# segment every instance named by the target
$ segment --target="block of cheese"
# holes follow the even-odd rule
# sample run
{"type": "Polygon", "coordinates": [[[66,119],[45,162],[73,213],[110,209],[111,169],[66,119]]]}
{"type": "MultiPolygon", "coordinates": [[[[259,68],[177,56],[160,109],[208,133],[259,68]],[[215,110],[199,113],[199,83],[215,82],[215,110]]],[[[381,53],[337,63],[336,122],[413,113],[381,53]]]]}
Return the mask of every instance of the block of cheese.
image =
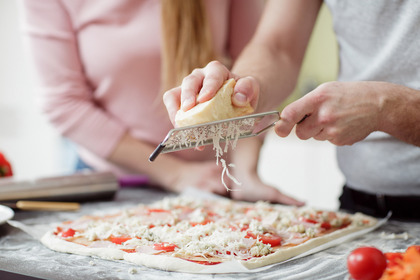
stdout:
{"type": "Polygon", "coordinates": [[[176,126],[179,127],[187,126],[221,120],[240,116],[252,113],[254,111],[250,104],[244,107],[234,107],[232,103],[231,99],[236,81],[231,79],[226,81],[211,100],[198,104],[188,111],[178,110],[175,119],[176,126]]]}

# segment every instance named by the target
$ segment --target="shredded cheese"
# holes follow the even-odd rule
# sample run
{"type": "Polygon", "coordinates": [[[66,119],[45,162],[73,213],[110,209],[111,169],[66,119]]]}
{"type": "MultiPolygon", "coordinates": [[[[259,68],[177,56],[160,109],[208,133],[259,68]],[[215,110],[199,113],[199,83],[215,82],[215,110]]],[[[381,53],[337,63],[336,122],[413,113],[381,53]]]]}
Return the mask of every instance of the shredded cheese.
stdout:
{"type": "Polygon", "coordinates": [[[224,159],[220,159],[220,161],[222,165],[223,168],[221,177],[222,183],[228,192],[229,191],[233,191],[237,189],[232,189],[228,187],[224,179],[224,175],[226,174],[235,184],[239,185],[243,184],[237,180],[234,176],[230,174],[228,167],[234,167],[234,164],[231,164],[227,165],[225,160],[224,159]]]}
{"type": "Polygon", "coordinates": [[[213,149],[216,153],[216,162],[217,166],[220,160],[223,168],[221,178],[222,183],[227,191],[233,191],[234,189],[229,188],[225,181],[224,176],[227,175],[229,179],[231,179],[233,183],[237,185],[241,185],[241,182],[234,177],[230,172],[228,167],[234,167],[234,164],[226,164],[226,161],[222,158],[223,154],[228,152],[230,143],[232,150],[236,148],[237,142],[242,134],[247,131],[249,131],[249,128],[254,126],[255,120],[253,119],[244,119],[239,122],[235,122],[223,123],[210,127],[213,143],[213,149]],[[221,138],[225,140],[225,145],[223,150],[220,143],[221,138]],[[226,135],[223,135],[224,128],[226,128],[226,135]]]}
{"type": "Polygon", "coordinates": [[[172,256],[208,259],[213,257],[226,259],[237,259],[246,260],[252,257],[259,257],[271,254],[274,250],[266,238],[275,237],[281,238],[281,245],[296,245],[318,236],[326,230],[319,226],[324,222],[324,217],[334,216],[334,220],[340,220],[339,225],[350,224],[349,215],[342,213],[335,213],[320,211],[315,211],[311,208],[294,208],[260,202],[254,204],[242,202],[234,202],[230,200],[203,200],[189,197],[180,196],[166,198],[149,205],[142,205],[113,214],[101,217],[97,216],[85,216],[76,221],[63,223],[56,234],[57,238],[67,238],[59,234],[71,228],[75,233],[73,242],[82,244],[94,248],[113,248],[145,254],[161,254],[163,249],[156,248],[155,244],[160,244],[160,248],[174,246],[173,251],[165,252],[172,256]],[[302,221],[302,219],[313,219],[309,222],[302,221]]]}
{"type": "Polygon", "coordinates": [[[216,165],[222,162],[223,171],[221,176],[222,182],[227,191],[231,191],[234,189],[229,188],[225,181],[224,176],[227,175],[235,185],[242,185],[231,173],[228,168],[235,166],[232,164],[226,164],[222,157],[229,151],[229,145],[233,150],[236,148],[237,142],[242,136],[248,136],[252,133],[255,123],[255,118],[244,118],[244,119],[196,127],[179,130],[171,136],[166,143],[166,146],[175,150],[181,150],[185,148],[199,147],[207,144],[211,141],[213,144],[213,150],[215,151],[216,165]],[[225,142],[223,149],[221,143],[221,142],[225,142]]]}

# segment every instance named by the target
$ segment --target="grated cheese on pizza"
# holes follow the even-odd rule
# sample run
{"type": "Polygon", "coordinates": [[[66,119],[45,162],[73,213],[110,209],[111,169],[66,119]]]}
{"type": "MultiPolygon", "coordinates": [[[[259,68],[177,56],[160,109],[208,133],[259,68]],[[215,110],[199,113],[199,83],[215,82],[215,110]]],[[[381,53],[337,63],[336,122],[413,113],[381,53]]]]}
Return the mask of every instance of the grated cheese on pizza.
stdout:
{"type": "Polygon", "coordinates": [[[203,200],[179,196],[165,199],[149,205],[142,204],[112,215],[94,216],[84,216],[77,220],[64,222],[42,238],[42,242],[53,250],[76,253],[97,255],[103,257],[101,250],[112,250],[114,258],[106,254],[106,258],[126,259],[139,258],[143,256],[165,256],[204,265],[213,265],[228,261],[240,261],[245,265],[259,259],[272,261],[270,256],[275,256],[281,251],[301,246],[311,240],[317,239],[345,230],[361,229],[374,225],[374,220],[364,216],[351,215],[337,212],[316,210],[311,208],[297,208],[271,204],[263,202],[250,203],[227,200],[203,200]],[[72,244],[77,247],[65,245],[72,244]]]}

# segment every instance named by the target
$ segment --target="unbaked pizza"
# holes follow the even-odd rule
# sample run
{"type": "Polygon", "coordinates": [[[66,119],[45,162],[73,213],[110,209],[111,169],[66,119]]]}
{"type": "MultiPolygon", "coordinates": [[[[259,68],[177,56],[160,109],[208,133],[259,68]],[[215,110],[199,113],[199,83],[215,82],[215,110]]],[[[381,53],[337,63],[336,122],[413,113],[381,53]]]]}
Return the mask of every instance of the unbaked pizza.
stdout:
{"type": "Polygon", "coordinates": [[[137,264],[170,271],[199,272],[209,267],[232,261],[238,262],[248,269],[252,269],[283,261],[305,252],[310,249],[347,234],[374,226],[377,222],[374,218],[360,214],[352,215],[336,212],[269,204],[264,202],[251,203],[241,202],[225,199],[200,199],[178,196],[163,199],[152,204],[144,204],[109,215],[84,216],[76,220],[63,222],[43,236],[42,243],[53,250],[69,253],[96,256],[106,259],[124,260],[137,264]]]}

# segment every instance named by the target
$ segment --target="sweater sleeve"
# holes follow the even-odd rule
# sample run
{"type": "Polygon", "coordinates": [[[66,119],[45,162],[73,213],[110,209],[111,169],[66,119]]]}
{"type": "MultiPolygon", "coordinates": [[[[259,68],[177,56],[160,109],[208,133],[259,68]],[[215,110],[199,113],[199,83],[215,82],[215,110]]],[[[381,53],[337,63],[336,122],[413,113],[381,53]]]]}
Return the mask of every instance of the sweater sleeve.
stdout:
{"type": "Polygon", "coordinates": [[[250,40],[255,32],[263,11],[265,1],[261,0],[231,0],[230,15],[229,45],[229,51],[232,58],[234,61],[238,57],[240,53],[250,40]]]}
{"type": "Polygon", "coordinates": [[[44,0],[40,1],[26,0],[21,0],[20,4],[22,19],[22,27],[26,43],[29,48],[39,83],[42,99],[42,109],[53,126],[64,136],[101,157],[106,158],[112,151],[127,129],[103,109],[93,98],[93,89],[89,84],[85,75],[78,49],[77,35],[72,23],[71,18],[60,0],[44,0]]]}

